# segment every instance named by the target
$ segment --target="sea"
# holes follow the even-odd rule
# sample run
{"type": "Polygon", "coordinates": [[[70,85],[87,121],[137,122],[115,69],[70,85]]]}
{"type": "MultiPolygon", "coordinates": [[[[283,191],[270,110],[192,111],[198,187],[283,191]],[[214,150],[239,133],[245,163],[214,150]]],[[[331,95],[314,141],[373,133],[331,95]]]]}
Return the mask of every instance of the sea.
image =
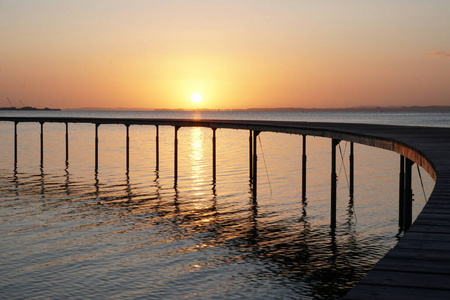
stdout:
{"type": "MultiPolygon", "coordinates": [[[[208,128],[181,128],[178,132],[179,149],[178,180],[174,181],[174,127],[160,125],[159,168],[156,163],[155,126],[130,126],[130,162],[126,168],[126,127],[122,125],[100,125],[99,130],[99,163],[96,171],[94,154],[95,124],[69,124],[69,157],[66,162],[64,123],[44,123],[44,161],[40,163],[40,123],[18,123],[18,160],[14,164],[14,122],[0,122],[0,298],[5,299],[341,299],[401,237],[398,226],[398,183],[400,158],[396,153],[355,143],[355,189],[353,198],[349,196],[349,143],[342,141],[338,148],[337,229],[330,230],[330,193],[331,141],[321,137],[307,136],[307,176],[306,199],[302,199],[302,137],[298,135],[262,132],[258,140],[258,196],[253,199],[249,179],[249,132],[243,130],[217,129],[217,175],[214,181],[212,171],[212,130],[208,128]]],[[[0,116],[42,116],[210,119],[320,121],[444,127],[450,127],[450,112],[330,112],[304,111],[286,112],[256,111],[1,111],[0,116]]],[[[413,165],[413,218],[421,211],[433,189],[435,183],[425,170],[413,165]]]]}

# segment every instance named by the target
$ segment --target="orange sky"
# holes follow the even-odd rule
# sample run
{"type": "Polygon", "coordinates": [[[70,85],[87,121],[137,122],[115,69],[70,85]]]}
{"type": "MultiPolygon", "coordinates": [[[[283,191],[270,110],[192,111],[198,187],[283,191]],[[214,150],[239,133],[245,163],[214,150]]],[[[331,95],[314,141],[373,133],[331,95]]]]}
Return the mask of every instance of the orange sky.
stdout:
{"type": "Polygon", "coordinates": [[[1,0],[0,5],[0,106],[8,106],[7,96],[15,106],[20,106],[19,100],[29,106],[68,108],[86,107],[123,108],[195,108],[224,109],[258,107],[329,107],[411,105],[450,105],[450,1],[434,0],[412,1],[406,0],[286,1],[132,1],[29,1],[1,0]],[[199,105],[191,102],[191,94],[196,92],[203,94],[203,100],[199,105]]]}

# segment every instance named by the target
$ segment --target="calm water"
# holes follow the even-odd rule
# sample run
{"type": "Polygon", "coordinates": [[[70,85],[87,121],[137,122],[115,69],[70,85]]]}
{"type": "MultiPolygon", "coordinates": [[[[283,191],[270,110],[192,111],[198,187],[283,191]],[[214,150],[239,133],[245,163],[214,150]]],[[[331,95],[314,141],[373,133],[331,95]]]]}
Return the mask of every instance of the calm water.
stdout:
{"type": "MultiPolygon", "coordinates": [[[[6,299],[110,298],[115,299],[334,299],[342,297],[397,241],[398,154],[355,144],[355,198],[349,199],[346,175],[348,171],[348,145],[342,141],[341,149],[344,165],[339,161],[337,228],[334,235],[329,229],[330,165],[330,139],[308,137],[307,202],[301,202],[301,136],[261,132],[258,197],[256,203],[251,197],[248,176],[248,131],[217,129],[217,181],[213,184],[211,161],[211,130],[203,128],[181,128],[179,132],[179,180],[175,188],[173,176],[173,127],[160,127],[160,170],[155,170],[155,128],[151,126],[130,126],[131,153],[129,173],[125,166],[125,126],[103,125],[99,127],[100,153],[98,174],[94,170],[94,124],[73,124],[69,125],[70,149],[69,164],[65,163],[64,124],[45,124],[45,156],[43,169],[39,164],[39,124],[19,123],[19,164],[13,168],[13,123],[0,121],[0,297],[6,299]]],[[[335,121],[450,127],[450,113],[442,113],[200,112],[1,112],[1,114],[119,117],[150,117],[335,121]]],[[[421,186],[417,169],[413,169],[414,215],[420,211],[435,185],[429,175],[421,169],[425,190],[421,186]]]]}

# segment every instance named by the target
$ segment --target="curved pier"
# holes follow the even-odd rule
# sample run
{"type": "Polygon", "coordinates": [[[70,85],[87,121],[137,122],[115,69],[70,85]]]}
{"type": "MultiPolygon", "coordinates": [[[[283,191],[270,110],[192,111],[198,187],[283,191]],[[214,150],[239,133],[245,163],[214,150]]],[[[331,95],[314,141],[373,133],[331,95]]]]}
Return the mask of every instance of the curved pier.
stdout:
{"type": "MultiPolygon", "coordinates": [[[[375,266],[347,295],[344,299],[449,299],[450,289],[450,200],[450,128],[417,127],[344,123],[290,122],[270,121],[154,119],[153,119],[95,118],[33,117],[0,117],[0,121],[13,121],[17,130],[17,124],[23,122],[36,122],[41,124],[41,164],[43,152],[43,125],[48,122],[66,123],[66,147],[68,147],[67,130],[67,123],[94,123],[96,132],[99,126],[105,124],[124,124],[128,132],[129,125],[175,126],[175,136],[180,127],[211,127],[214,133],[217,128],[241,129],[250,131],[249,145],[250,149],[249,165],[251,178],[255,187],[253,193],[256,198],[256,136],[263,131],[267,131],[302,135],[304,140],[306,136],[316,136],[332,138],[332,149],[342,140],[358,143],[394,151],[401,155],[401,189],[406,193],[400,198],[408,199],[408,175],[412,163],[416,163],[424,168],[436,182],[434,189],[426,205],[412,225],[408,224],[408,213],[399,212],[399,219],[406,218],[402,221],[406,232],[394,248],[389,251],[375,266]]],[[[407,212],[409,203],[405,200],[400,209],[407,212]]],[[[17,135],[15,135],[15,160],[17,163],[17,135]]],[[[175,179],[177,167],[177,157],[175,157],[175,179]]],[[[333,172],[332,174],[332,199],[333,197],[333,172]]],[[[158,146],[158,129],[157,131],[157,148],[158,146]]],[[[215,161],[215,150],[212,159],[215,161]]]]}

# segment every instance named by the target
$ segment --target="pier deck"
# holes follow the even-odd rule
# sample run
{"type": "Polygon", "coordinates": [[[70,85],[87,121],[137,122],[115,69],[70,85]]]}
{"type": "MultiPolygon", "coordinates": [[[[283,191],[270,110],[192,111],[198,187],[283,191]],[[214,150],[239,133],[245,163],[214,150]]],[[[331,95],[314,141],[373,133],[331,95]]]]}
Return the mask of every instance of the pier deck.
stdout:
{"type": "Polygon", "coordinates": [[[450,299],[450,128],[417,127],[344,123],[292,122],[267,121],[217,120],[142,119],[107,118],[109,119],[48,117],[39,118],[23,117],[0,117],[0,121],[25,122],[42,122],[112,124],[139,125],[195,126],[202,127],[240,129],[276,132],[326,137],[339,140],[344,140],[394,151],[406,157],[424,168],[436,181],[434,189],[427,203],[413,224],[400,240],[350,292],[346,295],[345,299],[450,299]]]}

